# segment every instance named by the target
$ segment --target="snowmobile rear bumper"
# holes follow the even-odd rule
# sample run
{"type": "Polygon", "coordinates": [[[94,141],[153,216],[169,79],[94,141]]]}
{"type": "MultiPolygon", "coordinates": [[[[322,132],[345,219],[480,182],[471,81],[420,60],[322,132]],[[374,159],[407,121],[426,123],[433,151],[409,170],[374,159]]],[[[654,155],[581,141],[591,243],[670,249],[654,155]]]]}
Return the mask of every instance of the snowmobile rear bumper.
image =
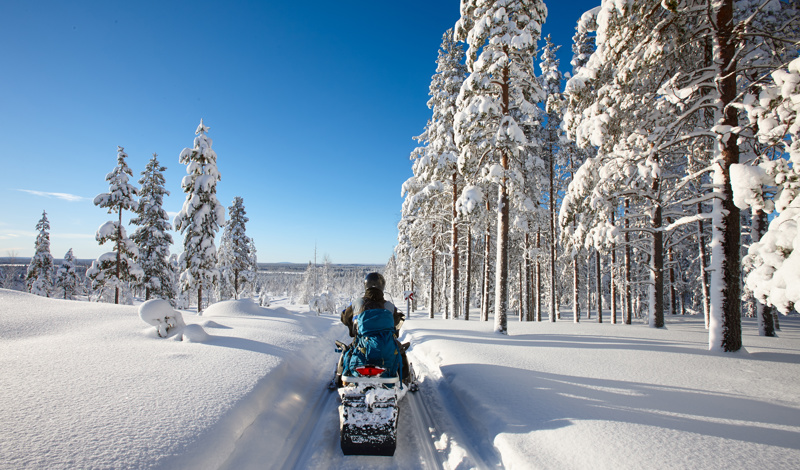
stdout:
{"type": "MultiPolygon", "coordinates": [[[[340,408],[340,425],[341,447],[344,455],[373,455],[392,456],[396,448],[397,420],[398,412],[396,389],[384,388],[378,384],[360,384],[353,387],[344,387],[339,390],[342,401],[340,408]]],[[[353,377],[345,377],[345,382],[353,377]]]]}

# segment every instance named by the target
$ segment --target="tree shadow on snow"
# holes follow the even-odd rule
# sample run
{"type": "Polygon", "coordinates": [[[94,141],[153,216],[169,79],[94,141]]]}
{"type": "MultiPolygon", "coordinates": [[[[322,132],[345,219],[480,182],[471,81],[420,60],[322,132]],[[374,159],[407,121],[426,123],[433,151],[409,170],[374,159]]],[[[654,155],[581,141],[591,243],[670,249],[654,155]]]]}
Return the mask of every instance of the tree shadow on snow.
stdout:
{"type": "Polygon", "coordinates": [[[499,433],[523,433],[560,428],[581,420],[597,420],[653,426],[674,430],[793,449],[800,449],[800,433],[785,428],[796,428],[800,422],[800,409],[756,400],[746,396],[680,387],[635,382],[579,377],[484,364],[458,364],[442,366],[441,371],[464,413],[471,414],[477,409],[484,408],[473,416],[483,421],[476,425],[483,427],[492,442],[499,433]]]}
{"type": "Polygon", "coordinates": [[[211,338],[206,344],[223,347],[248,351],[275,356],[284,356],[287,350],[283,348],[270,344],[266,343],[238,337],[212,336],[211,338]]]}
{"type": "MultiPolygon", "coordinates": [[[[431,334],[428,330],[416,331],[412,330],[416,343],[420,344],[428,341],[441,340],[461,342],[472,344],[498,345],[524,348],[537,347],[545,347],[579,349],[603,349],[641,351],[649,351],[706,356],[716,354],[707,350],[707,343],[687,340],[677,341],[670,339],[661,340],[648,338],[634,338],[623,336],[599,335],[541,334],[531,334],[507,336],[484,332],[473,332],[458,330],[438,330],[436,334],[431,334]]],[[[800,364],[800,354],[796,351],[784,353],[774,351],[768,352],[745,352],[731,356],[740,359],[800,364]]]]}

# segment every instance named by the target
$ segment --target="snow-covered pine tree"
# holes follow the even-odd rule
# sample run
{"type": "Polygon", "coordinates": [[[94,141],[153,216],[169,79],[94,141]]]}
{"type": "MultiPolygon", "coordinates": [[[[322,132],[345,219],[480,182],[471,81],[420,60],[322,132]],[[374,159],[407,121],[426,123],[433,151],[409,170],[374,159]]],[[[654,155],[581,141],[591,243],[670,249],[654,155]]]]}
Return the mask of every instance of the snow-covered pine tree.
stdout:
{"type": "Polygon", "coordinates": [[[142,178],[138,181],[141,186],[139,204],[136,212],[138,216],[132,219],[131,223],[138,226],[131,238],[137,244],[139,251],[139,263],[144,273],[142,282],[145,292],[145,300],[156,298],[167,300],[175,307],[175,291],[173,267],[169,261],[170,255],[170,246],[173,242],[170,232],[172,228],[167,213],[163,208],[163,198],[170,194],[165,188],[165,179],[162,173],[167,169],[157,161],[157,156],[155,152],[142,173],[142,178]]]}
{"type": "Polygon", "coordinates": [[[179,263],[181,272],[180,281],[182,291],[197,290],[197,310],[200,315],[202,311],[203,288],[208,288],[218,279],[217,256],[215,237],[219,229],[225,222],[225,208],[216,198],[216,186],[221,177],[216,165],[217,156],[212,147],[213,141],[207,136],[208,128],[202,120],[196,130],[193,148],[184,148],[180,154],[179,161],[187,166],[187,174],[182,181],[182,187],[187,196],[181,210],[174,220],[175,228],[184,235],[184,250],[180,257],[179,263]]]}
{"type": "Polygon", "coordinates": [[[443,36],[437,59],[437,69],[431,80],[428,105],[433,112],[423,134],[414,138],[421,143],[411,154],[413,176],[404,183],[401,194],[405,197],[402,213],[404,217],[398,225],[399,232],[397,252],[406,277],[414,281],[419,293],[427,292],[430,315],[435,315],[436,258],[446,244],[442,231],[445,226],[450,226],[449,258],[451,271],[448,307],[442,311],[457,314],[459,258],[458,253],[459,239],[458,235],[459,221],[455,207],[460,189],[464,187],[464,180],[457,168],[457,150],[455,146],[453,132],[453,118],[455,111],[455,102],[461,85],[466,75],[466,69],[462,62],[464,55],[462,46],[453,39],[452,30],[448,30],[443,36]]]}
{"type": "Polygon", "coordinates": [[[257,268],[255,253],[250,252],[253,246],[252,239],[246,235],[246,223],[249,219],[246,214],[242,198],[237,196],[233,201],[232,205],[228,208],[229,218],[224,227],[222,238],[220,243],[218,267],[220,271],[222,291],[223,295],[220,299],[231,298],[238,299],[247,285],[252,290],[257,268]]]}
{"type": "Polygon", "coordinates": [[[556,288],[556,266],[558,237],[557,212],[557,205],[556,201],[558,188],[556,182],[556,161],[560,153],[560,128],[562,120],[563,97],[561,91],[561,83],[562,77],[559,71],[559,61],[556,55],[561,46],[554,46],[549,35],[545,39],[545,44],[542,50],[540,67],[542,73],[540,77],[542,88],[546,96],[545,106],[546,112],[546,122],[544,126],[542,152],[548,166],[548,182],[547,201],[549,209],[548,220],[548,225],[545,229],[548,237],[550,276],[549,289],[549,317],[551,322],[555,322],[558,310],[556,288]]]}
{"type": "Polygon", "coordinates": [[[54,268],[54,264],[52,255],[50,251],[50,242],[49,235],[50,225],[45,211],[43,211],[42,218],[37,222],[36,229],[39,232],[36,238],[34,256],[32,257],[26,273],[26,287],[28,292],[41,296],[49,297],[52,289],[52,280],[54,268]]]}
{"type": "Polygon", "coordinates": [[[796,119],[800,113],[800,58],[796,58],[785,67],[772,72],[768,81],[746,97],[743,106],[751,126],[757,126],[756,138],[762,146],[760,160],[756,166],[734,165],[730,168],[736,205],[743,209],[749,208],[764,213],[779,212],[769,223],[767,231],[749,247],[744,263],[747,271],[746,285],[762,303],[775,308],[783,314],[800,310],[800,249],[800,233],[797,229],[800,224],[800,119],[796,119]]]}
{"type": "Polygon", "coordinates": [[[546,8],[542,0],[461,0],[461,19],[456,23],[455,38],[468,44],[466,63],[470,74],[462,86],[457,102],[458,112],[455,118],[455,140],[460,151],[459,166],[463,174],[477,175],[498,185],[497,240],[495,314],[495,332],[507,334],[508,287],[509,273],[508,263],[510,221],[509,210],[511,199],[523,195],[519,187],[522,177],[521,158],[528,143],[518,119],[536,118],[540,114],[536,104],[544,98],[535,78],[532,58],[536,57],[536,47],[546,15],[546,8]]]}
{"type": "MultiPolygon", "coordinates": [[[[670,78],[662,88],[664,97],[686,110],[656,137],[663,147],[672,143],[661,136],[673,132],[680,138],[686,138],[674,129],[687,127],[687,117],[694,110],[706,107],[713,112],[713,121],[705,134],[712,142],[710,165],[713,187],[711,258],[710,307],[709,350],[736,351],[742,346],[741,318],[740,259],[741,231],[739,209],[734,202],[730,168],[752,156],[744,145],[751,131],[739,123],[739,102],[745,90],[762,81],[769,81],[769,75],[797,57],[797,45],[800,40],[800,16],[797,2],[781,1],[735,0],[678,0],[662,5],[672,14],[667,20],[682,26],[689,25],[698,33],[676,43],[683,56],[687,46],[708,44],[708,67],[697,69],[696,60],[670,78]]],[[[686,132],[699,133],[694,129],[688,128],[686,132]]]]}
{"type": "Polygon", "coordinates": [[[72,300],[75,294],[79,293],[81,286],[81,282],[80,277],[76,269],[76,260],[74,256],[72,248],[66,253],[63,261],[57,270],[56,274],[54,294],[67,300],[72,300]]]}
{"type": "Polygon", "coordinates": [[[118,221],[110,221],[101,226],[96,233],[96,240],[102,245],[110,240],[113,244],[113,251],[102,255],[95,261],[87,272],[87,276],[93,280],[97,287],[113,288],[115,293],[114,300],[115,304],[119,304],[121,289],[129,287],[130,283],[139,283],[143,275],[143,271],[137,262],[138,254],[138,249],[133,241],[128,238],[125,229],[122,224],[122,214],[124,210],[136,211],[138,207],[137,199],[138,189],[128,183],[128,179],[134,175],[125,160],[128,155],[124,152],[124,148],[118,146],[117,165],[105,178],[109,183],[109,192],[97,195],[94,200],[95,205],[107,209],[109,214],[118,213],[118,221]]]}

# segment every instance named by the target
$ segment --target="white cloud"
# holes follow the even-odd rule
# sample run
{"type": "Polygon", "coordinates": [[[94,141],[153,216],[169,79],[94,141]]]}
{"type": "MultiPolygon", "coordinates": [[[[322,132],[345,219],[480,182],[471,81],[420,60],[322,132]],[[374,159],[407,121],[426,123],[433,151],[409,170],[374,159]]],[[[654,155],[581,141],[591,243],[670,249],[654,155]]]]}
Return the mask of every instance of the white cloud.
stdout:
{"type": "Polygon", "coordinates": [[[66,201],[73,202],[77,202],[81,201],[90,200],[90,198],[83,197],[71,194],[66,193],[48,192],[32,190],[22,189],[18,189],[18,191],[24,192],[35,195],[44,197],[61,199],[66,201]]]}

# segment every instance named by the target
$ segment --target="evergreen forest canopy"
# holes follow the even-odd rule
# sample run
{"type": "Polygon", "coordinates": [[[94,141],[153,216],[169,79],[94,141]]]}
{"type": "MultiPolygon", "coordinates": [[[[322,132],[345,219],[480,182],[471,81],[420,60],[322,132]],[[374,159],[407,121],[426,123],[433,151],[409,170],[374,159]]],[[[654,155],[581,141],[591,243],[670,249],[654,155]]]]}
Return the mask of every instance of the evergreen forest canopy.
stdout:
{"type": "Polygon", "coordinates": [[[779,325],[778,313],[790,314],[800,301],[800,237],[796,228],[800,217],[800,144],[797,137],[800,129],[800,3],[796,0],[606,0],[580,17],[573,38],[572,73],[561,76],[555,46],[547,36],[537,48],[547,11],[542,0],[461,0],[461,19],[443,37],[427,103],[432,113],[411,156],[413,175],[403,184],[404,199],[396,252],[386,271],[427,305],[431,316],[440,311],[445,318],[468,318],[470,306],[480,306],[483,321],[493,312],[496,332],[506,333],[508,312],[518,313],[520,321],[557,320],[568,305],[574,322],[610,310],[612,322],[646,318],[651,327],[663,327],[668,313],[705,315],[711,350],[735,351],[741,348],[741,315],[758,316],[761,334],[771,336],[779,325]]]}

